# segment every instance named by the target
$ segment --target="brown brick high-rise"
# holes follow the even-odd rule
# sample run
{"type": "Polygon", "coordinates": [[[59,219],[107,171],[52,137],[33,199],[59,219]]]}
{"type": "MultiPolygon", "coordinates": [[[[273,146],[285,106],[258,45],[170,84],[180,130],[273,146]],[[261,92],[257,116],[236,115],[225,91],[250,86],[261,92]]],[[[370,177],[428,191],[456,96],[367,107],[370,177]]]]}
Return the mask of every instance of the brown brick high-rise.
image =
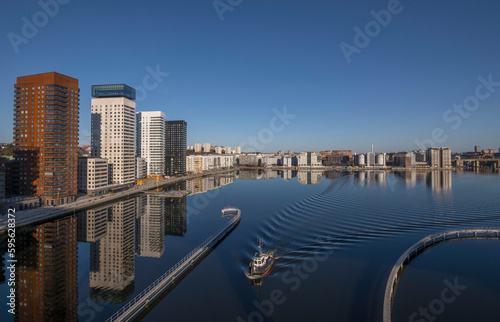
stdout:
{"type": "Polygon", "coordinates": [[[16,162],[15,179],[12,183],[15,193],[24,196],[38,195],[42,198],[45,205],[56,205],[73,201],[77,192],[77,160],[79,96],[78,80],[55,72],[18,77],[15,85],[14,114],[14,155],[16,162]]]}

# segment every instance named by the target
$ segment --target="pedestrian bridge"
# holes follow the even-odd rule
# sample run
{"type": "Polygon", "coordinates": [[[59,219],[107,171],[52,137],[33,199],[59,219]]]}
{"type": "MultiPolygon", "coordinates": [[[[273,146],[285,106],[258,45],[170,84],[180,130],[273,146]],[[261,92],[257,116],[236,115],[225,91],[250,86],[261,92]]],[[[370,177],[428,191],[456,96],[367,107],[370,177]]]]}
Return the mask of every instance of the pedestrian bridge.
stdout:
{"type": "Polygon", "coordinates": [[[481,228],[473,229],[469,229],[451,230],[430,235],[420,240],[403,253],[393,267],[387,282],[385,291],[383,307],[383,322],[391,322],[391,317],[393,302],[396,292],[398,282],[407,266],[416,258],[427,250],[437,245],[451,240],[470,239],[500,239],[500,229],[496,228],[481,228]]]}
{"type": "Polygon", "coordinates": [[[166,290],[173,285],[189,272],[190,268],[195,266],[205,258],[205,256],[232,232],[240,222],[241,214],[240,208],[222,208],[222,217],[231,216],[228,220],[227,224],[220,230],[205,240],[204,242],[194,249],[176,264],[125,305],[109,318],[105,322],[126,321],[133,321],[143,311],[150,305],[166,290]]]}

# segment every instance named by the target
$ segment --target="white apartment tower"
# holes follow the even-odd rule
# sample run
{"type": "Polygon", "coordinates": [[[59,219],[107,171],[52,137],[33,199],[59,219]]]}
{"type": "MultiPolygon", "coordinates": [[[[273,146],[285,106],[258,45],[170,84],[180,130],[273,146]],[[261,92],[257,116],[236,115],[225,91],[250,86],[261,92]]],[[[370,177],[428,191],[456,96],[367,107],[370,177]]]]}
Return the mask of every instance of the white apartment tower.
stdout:
{"type": "Polygon", "coordinates": [[[165,144],[166,140],[165,131],[165,113],[160,111],[150,111],[146,112],[137,112],[137,157],[146,159],[147,167],[147,175],[165,175],[165,144]]]}
{"type": "Polygon", "coordinates": [[[116,84],[112,85],[93,85],[92,88],[91,115],[91,156],[94,158],[102,158],[107,159],[110,166],[110,178],[112,184],[131,184],[135,182],[136,159],[135,154],[135,112],[136,106],[135,101],[135,89],[123,84],[116,84]]]}

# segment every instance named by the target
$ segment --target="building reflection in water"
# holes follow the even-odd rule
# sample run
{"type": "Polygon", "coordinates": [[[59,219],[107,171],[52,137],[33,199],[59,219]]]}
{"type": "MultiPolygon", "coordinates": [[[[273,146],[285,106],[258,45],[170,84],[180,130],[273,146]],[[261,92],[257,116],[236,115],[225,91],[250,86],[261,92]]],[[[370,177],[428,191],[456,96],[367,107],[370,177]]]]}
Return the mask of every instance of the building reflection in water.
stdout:
{"type": "Polygon", "coordinates": [[[17,261],[16,279],[17,309],[14,321],[77,321],[77,278],[78,274],[77,257],[77,220],[75,216],[69,217],[38,226],[32,230],[18,235],[16,246],[16,257],[17,261]]]}
{"type": "MultiPolygon", "coordinates": [[[[133,293],[134,289],[135,265],[134,261],[135,217],[136,207],[135,199],[132,199],[124,201],[116,202],[108,208],[108,215],[106,227],[106,233],[97,240],[91,242],[90,249],[90,272],[89,276],[90,284],[90,297],[93,301],[122,303],[133,293]]],[[[97,227],[92,225],[87,225],[88,228],[97,227]]],[[[107,212],[103,210],[100,216],[107,212]]],[[[87,237],[94,235],[87,233],[87,237]]]]}
{"type": "Polygon", "coordinates": [[[183,236],[186,232],[187,227],[186,220],[186,197],[181,198],[165,198],[165,226],[164,231],[165,235],[178,236],[183,236]]]}
{"type": "Polygon", "coordinates": [[[441,171],[437,170],[432,171],[397,171],[393,173],[397,176],[404,179],[407,187],[411,188],[415,187],[418,183],[425,184],[430,187],[432,191],[439,193],[440,192],[446,192],[452,190],[452,171],[446,170],[441,171]]]}
{"type": "Polygon", "coordinates": [[[143,257],[150,257],[159,258],[163,255],[165,248],[164,240],[165,230],[165,198],[150,194],[138,196],[137,199],[136,224],[136,255],[143,257]]]}
{"type": "Polygon", "coordinates": [[[322,179],[322,171],[320,170],[298,170],[298,175],[297,173],[298,181],[299,183],[304,184],[317,184],[321,183],[322,179]]]}
{"type": "Polygon", "coordinates": [[[357,173],[355,173],[354,178],[355,182],[361,186],[370,185],[376,184],[384,186],[387,184],[387,172],[383,170],[365,170],[357,173]]]}
{"type": "Polygon", "coordinates": [[[190,180],[186,182],[186,190],[190,192],[190,195],[198,194],[217,189],[230,184],[234,183],[235,176],[232,172],[231,174],[206,177],[201,177],[190,180]]]}

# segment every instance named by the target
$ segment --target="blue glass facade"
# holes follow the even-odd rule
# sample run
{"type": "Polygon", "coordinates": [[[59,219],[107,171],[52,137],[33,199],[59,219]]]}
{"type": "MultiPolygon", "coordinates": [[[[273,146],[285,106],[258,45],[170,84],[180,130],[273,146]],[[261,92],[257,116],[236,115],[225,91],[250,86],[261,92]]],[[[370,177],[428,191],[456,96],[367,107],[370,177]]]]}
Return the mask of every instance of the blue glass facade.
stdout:
{"type": "Polygon", "coordinates": [[[109,84],[107,85],[92,85],[92,96],[97,98],[106,97],[125,97],[135,101],[136,93],[135,89],[125,84],[109,84]]]}

